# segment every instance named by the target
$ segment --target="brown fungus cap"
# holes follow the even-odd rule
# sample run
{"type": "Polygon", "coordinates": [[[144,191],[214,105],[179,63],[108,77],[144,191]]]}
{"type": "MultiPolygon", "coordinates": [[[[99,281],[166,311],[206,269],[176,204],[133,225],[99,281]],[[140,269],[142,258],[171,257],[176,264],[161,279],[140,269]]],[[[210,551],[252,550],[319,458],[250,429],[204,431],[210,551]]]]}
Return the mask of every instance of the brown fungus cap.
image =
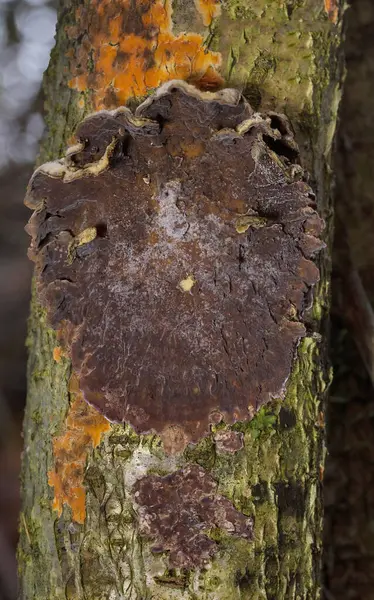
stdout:
{"type": "Polygon", "coordinates": [[[311,258],[324,244],[318,239],[324,224],[315,211],[314,196],[302,176],[297,147],[286,119],[282,115],[257,115],[235,90],[224,90],[215,94],[201,93],[183,82],[172,82],[163,86],[137,109],[135,116],[127,109],[96,113],[78,126],[77,145],[69,150],[65,159],[43,165],[33,174],[25,203],[35,210],[27,229],[32,237],[30,256],[36,263],[39,296],[71,357],[84,398],[112,421],[130,423],[137,432],[182,431],[183,444],[196,441],[210,432],[210,421],[219,414],[229,424],[249,418],[265,401],[282,395],[291,370],[296,346],[305,333],[302,317],[320,273],[311,258]]]}

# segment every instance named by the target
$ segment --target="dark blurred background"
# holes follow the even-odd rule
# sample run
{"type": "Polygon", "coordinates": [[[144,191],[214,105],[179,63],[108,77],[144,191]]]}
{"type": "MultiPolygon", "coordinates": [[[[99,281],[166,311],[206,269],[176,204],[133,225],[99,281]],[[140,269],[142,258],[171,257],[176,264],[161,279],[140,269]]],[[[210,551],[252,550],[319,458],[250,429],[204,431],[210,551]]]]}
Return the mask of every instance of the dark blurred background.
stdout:
{"type": "Polygon", "coordinates": [[[18,534],[19,488],[19,473],[22,444],[21,431],[26,390],[26,355],[25,344],[31,275],[31,266],[26,256],[28,240],[23,228],[29,216],[27,209],[23,207],[23,196],[38,150],[38,144],[45,128],[42,115],[43,102],[40,90],[42,75],[48,63],[50,50],[54,42],[57,3],[43,0],[0,0],[0,600],[14,600],[16,596],[16,573],[15,550],[18,534]]]}
{"type": "MultiPolygon", "coordinates": [[[[334,250],[331,357],[335,373],[327,414],[327,432],[328,454],[325,473],[325,511],[324,600],[374,600],[374,351],[374,320],[371,309],[374,300],[374,0],[352,0],[345,16],[347,73],[336,142],[335,161],[336,180],[335,199],[337,220],[334,250]]],[[[54,40],[57,0],[0,0],[0,600],[15,600],[17,594],[15,551],[17,540],[19,501],[19,471],[22,446],[21,430],[26,391],[26,357],[25,344],[31,276],[31,266],[26,257],[28,241],[23,229],[29,215],[23,204],[25,188],[37,155],[39,141],[44,131],[41,81],[54,40]]]]}

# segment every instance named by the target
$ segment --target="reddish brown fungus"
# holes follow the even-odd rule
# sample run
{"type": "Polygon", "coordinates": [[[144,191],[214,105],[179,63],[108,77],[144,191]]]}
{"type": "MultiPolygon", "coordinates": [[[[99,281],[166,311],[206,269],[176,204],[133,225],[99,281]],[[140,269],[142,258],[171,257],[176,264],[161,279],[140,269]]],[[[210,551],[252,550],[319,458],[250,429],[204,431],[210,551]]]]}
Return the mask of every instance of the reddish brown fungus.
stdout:
{"type": "Polygon", "coordinates": [[[39,295],[53,327],[62,331],[60,342],[70,354],[84,399],[113,421],[130,423],[137,432],[167,432],[167,448],[177,450],[209,433],[211,424],[219,413],[227,423],[249,419],[262,404],[283,395],[298,342],[305,334],[302,315],[310,302],[310,289],[318,280],[318,270],[311,258],[323,245],[319,238],[324,223],[315,212],[311,190],[303,180],[296,146],[284,116],[255,114],[237,91],[229,90],[206,95],[181,82],[170,82],[138,108],[134,117],[128,109],[93,114],[77,128],[78,143],[69,151],[66,158],[40,167],[30,181],[26,202],[35,211],[27,228],[32,237],[30,255],[36,263],[39,295]]]}
{"type": "Polygon", "coordinates": [[[218,430],[214,435],[214,439],[216,447],[219,452],[231,452],[231,453],[239,451],[243,446],[243,433],[229,430],[218,430]]]}
{"type": "Polygon", "coordinates": [[[169,561],[171,567],[188,568],[203,567],[218,550],[217,543],[205,535],[214,528],[219,528],[234,536],[241,537],[250,541],[253,537],[253,520],[236,510],[230,501],[217,493],[217,484],[208,472],[198,465],[191,465],[164,477],[152,475],[144,477],[135,484],[134,489],[135,500],[138,506],[140,533],[151,538],[154,544],[152,551],[157,552],[169,551],[169,561]]]}

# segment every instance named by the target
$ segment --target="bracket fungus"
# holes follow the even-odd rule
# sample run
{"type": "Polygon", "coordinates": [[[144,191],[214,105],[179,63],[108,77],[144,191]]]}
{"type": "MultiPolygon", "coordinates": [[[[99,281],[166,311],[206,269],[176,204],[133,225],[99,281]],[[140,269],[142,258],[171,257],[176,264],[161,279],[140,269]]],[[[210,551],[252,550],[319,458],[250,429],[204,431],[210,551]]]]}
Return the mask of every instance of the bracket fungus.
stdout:
{"type": "Polygon", "coordinates": [[[324,223],[316,212],[314,196],[298,163],[298,149],[287,119],[280,114],[256,114],[238,91],[229,89],[214,93],[202,92],[183,82],[173,81],[162,86],[133,113],[126,108],[95,113],[78,125],[76,145],[68,150],[65,158],[38,167],[30,182],[25,203],[34,210],[27,229],[32,238],[30,256],[35,262],[39,297],[70,358],[84,398],[112,422],[129,422],[137,432],[162,434],[174,428],[183,432],[184,444],[197,441],[210,432],[210,425],[218,414],[229,424],[250,418],[261,405],[284,393],[298,342],[306,334],[302,315],[311,302],[311,289],[320,275],[312,257],[324,246],[319,237],[324,223]]]}

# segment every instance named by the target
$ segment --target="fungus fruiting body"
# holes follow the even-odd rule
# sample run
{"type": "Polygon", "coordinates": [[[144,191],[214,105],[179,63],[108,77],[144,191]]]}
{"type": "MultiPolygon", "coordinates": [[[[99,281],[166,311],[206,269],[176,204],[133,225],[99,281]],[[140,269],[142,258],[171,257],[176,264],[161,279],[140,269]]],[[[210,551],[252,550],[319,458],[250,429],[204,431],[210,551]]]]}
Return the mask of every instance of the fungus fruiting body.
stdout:
{"type": "Polygon", "coordinates": [[[164,85],[133,112],[125,108],[95,113],[78,125],[76,145],[60,160],[42,166],[33,174],[25,203],[35,211],[27,227],[32,239],[29,256],[35,261],[38,292],[52,326],[59,331],[59,342],[71,360],[83,399],[112,421],[130,423],[138,433],[178,431],[179,449],[206,436],[218,414],[227,424],[249,419],[262,404],[283,395],[298,343],[305,333],[303,314],[310,304],[312,287],[320,276],[312,256],[324,246],[319,237],[324,223],[316,213],[314,196],[298,164],[298,150],[287,120],[279,114],[257,115],[237,91],[203,92],[176,80],[164,85]]]}
{"type": "MultiPolygon", "coordinates": [[[[69,54],[69,69],[73,76],[70,81],[70,87],[79,91],[95,90],[93,102],[96,109],[116,107],[130,99],[141,97],[170,79],[177,78],[190,82],[202,89],[216,89],[224,83],[219,71],[221,64],[221,54],[208,49],[202,34],[189,31],[175,34],[173,30],[171,0],[141,0],[133,3],[128,0],[111,0],[109,10],[107,0],[94,0],[90,6],[97,4],[97,14],[93,14],[85,7],[77,8],[76,21],[80,23],[79,31],[85,30],[84,37],[76,50],[69,54]]],[[[196,9],[207,28],[220,13],[220,3],[216,0],[196,0],[196,9]]],[[[68,29],[68,35],[77,35],[77,28],[73,26],[68,29]]]]}
{"type": "Polygon", "coordinates": [[[198,11],[201,15],[204,25],[208,27],[211,26],[213,19],[217,18],[221,13],[221,7],[220,0],[195,0],[195,4],[198,11]]]}
{"type": "Polygon", "coordinates": [[[325,10],[329,18],[332,22],[336,24],[338,20],[339,13],[338,0],[324,0],[324,2],[325,10]]]}
{"type": "Polygon", "coordinates": [[[204,567],[218,550],[217,544],[207,534],[214,528],[220,528],[231,535],[251,541],[253,537],[253,520],[236,510],[228,499],[218,494],[216,481],[202,467],[193,464],[164,477],[152,475],[140,479],[134,487],[134,496],[138,507],[140,531],[153,540],[153,552],[169,552],[169,566],[183,568],[204,567]]]}
{"type": "MultiPolygon", "coordinates": [[[[83,482],[87,455],[91,449],[96,447],[100,442],[102,435],[110,429],[110,423],[93,408],[86,403],[78,389],[72,391],[72,401],[63,432],[53,440],[54,467],[49,473],[49,484],[54,487],[54,495],[53,508],[61,515],[64,503],[70,506],[73,520],[79,523],[84,523],[86,514],[86,492],[83,482]]],[[[74,377],[70,385],[74,388],[74,377]]]]}

